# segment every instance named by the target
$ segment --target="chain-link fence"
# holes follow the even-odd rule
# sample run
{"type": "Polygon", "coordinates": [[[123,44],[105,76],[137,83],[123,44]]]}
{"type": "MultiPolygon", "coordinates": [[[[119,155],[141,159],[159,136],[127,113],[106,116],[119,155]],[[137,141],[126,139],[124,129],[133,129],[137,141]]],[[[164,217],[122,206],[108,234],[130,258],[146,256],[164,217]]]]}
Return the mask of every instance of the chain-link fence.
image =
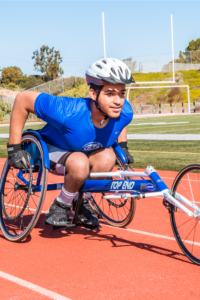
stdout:
{"type": "Polygon", "coordinates": [[[13,95],[0,95],[0,101],[1,101],[8,104],[9,106],[10,104],[12,108],[13,106],[16,95],[11,96],[13,95]]]}
{"type": "MultiPolygon", "coordinates": [[[[166,54],[149,55],[139,56],[134,56],[123,60],[128,66],[130,69],[132,73],[139,73],[162,72],[172,72],[172,56],[171,52],[166,54]]],[[[174,53],[175,71],[184,70],[196,70],[200,69],[200,50],[196,50],[198,51],[192,51],[178,52],[174,53]]]]}
{"type": "Polygon", "coordinates": [[[81,84],[85,83],[85,79],[84,78],[71,76],[72,77],[66,78],[61,77],[59,78],[48,82],[30,89],[28,90],[31,91],[36,91],[42,93],[47,93],[53,95],[57,95],[63,92],[64,92],[65,89],[70,89],[74,87],[79,83],[81,84]]]}
{"type": "Polygon", "coordinates": [[[42,93],[46,93],[54,95],[58,95],[59,93],[63,92],[65,88],[64,85],[64,78],[62,77],[57,79],[56,79],[35,87],[28,90],[29,91],[36,91],[42,93]]]}
{"type": "MultiPolygon", "coordinates": [[[[180,71],[180,70],[184,71],[195,70],[199,70],[200,68],[200,64],[184,63],[175,63],[174,66],[175,71],[180,71]]],[[[166,72],[172,72],[173,70],[173,65],[174,64],[170,63],[163,66],[163,71],[166,72]]]]}

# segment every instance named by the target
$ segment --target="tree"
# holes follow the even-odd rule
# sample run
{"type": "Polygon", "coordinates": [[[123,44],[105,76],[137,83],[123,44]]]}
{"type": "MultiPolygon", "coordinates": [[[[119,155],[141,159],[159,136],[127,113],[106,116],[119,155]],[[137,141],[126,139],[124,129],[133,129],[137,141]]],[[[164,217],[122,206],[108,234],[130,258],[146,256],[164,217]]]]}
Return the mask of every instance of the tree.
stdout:
{"type": "Polygon", "coordinates": [[[200,62],[200,51],[197,50],[200,50],[200,38],[195,40],[190,41],[188,47],[186,47],[185,52],[180,51],[179,54],[179,58],[174,61],[177,63],[190,63],[199,64],[200,62]]]}
{"type": "Polygon", "coordinates": [[[54,50],[54,47],[50,48],[47,46],[43,45],[38,52],[38,50],[37,50],[33,52],[33,54],[32,59],[36,59],[34,64],[35,70],[39,70],[43,75],[43,80],[47,81],[56,79],[60,75],[64,74],[64,72],[60,66],[61,61],[62,63],[62,58],[59,51],[54,50]]]}
{"type": "Polygon", "coordinates": [[[43,84],[44,82],[41,77],[39,78],[37,78],[33,76],[26,76],[25,74],[25,76],[15,79],[15,84],[19,85],[22,88],[26,90],[39,85],[43,84]]]}
{"type": "Polygon", "coordinates": [[[198,38],[198,39],[190,41],[188,47],[184,50],[189,51],[193,51],[200,50],[200,38],[198,38]]]}
{"type": "MultiPolygon", "coordinates": [[[[179,54],[179,58],[174,60],[175,63],[181,63],[188,64],[186,63],[193,64],[200,64],[200,37],[199,39],[193,40],[189,42],[188,47],[185,48],[185,52],[180,51],[179,54]]],[[[165,71],[169,70],[169,64],[170,64],[173,62],[171,61],[167,64],[163,66],[162,70],[165,71]]]]}
{"type": "Polygon", "coordinates": [[[23,74],[20,68],[19,68],[15,66],[9,66],[11,67],[3,68],[2,71],[2,83],[6,84],[13,83],[16,81],[14,80],[23,76],[23,74]]]}

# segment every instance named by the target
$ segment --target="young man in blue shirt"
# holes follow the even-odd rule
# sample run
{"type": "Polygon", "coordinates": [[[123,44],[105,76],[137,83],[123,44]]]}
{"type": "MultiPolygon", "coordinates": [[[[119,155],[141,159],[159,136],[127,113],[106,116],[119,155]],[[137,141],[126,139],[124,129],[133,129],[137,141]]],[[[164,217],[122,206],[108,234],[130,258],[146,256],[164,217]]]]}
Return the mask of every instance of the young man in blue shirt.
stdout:
{"type": "MultiPolygon", "coordinates": [[[[27,168],[30,164],[30,155],[21,149],[21,138],[24,125],[29,113],[34,113],[40,118],[48,123],[39,131],[48,146],[51,172],[65,174],[64,184],[60,194],[54,201],[50,208],[46,213],[46,222],[51,225],[60,227],[69,225],[71,221],[69,215],[73,200],[77,195],[80,188],[89,176],[90,172],[107,172],[111,171],[115,164],[116,160],[115,154],[110,148],[122,131],[132,119],[133,115],[133,111],[130,105],[125,98],[125,84],[134,82],[130,71],[124,63],[116,59],[107,58],[93,63],[86,71],[86,80],[88,85],[90,85],[89,99],[78,98],[58,97],[42,93],[32,92],[22,92],[17,95],[14,105],[11,118],[9,143],[8,146],[8,163],[15,168],[27,168]]],[[[80,208],[79,215],[79,223],[87,225],[98,225],[98,219],[94,211],[90,206],[87,199],[90,198],[91,194],[85,193],[83,202],[80,208]]]]}

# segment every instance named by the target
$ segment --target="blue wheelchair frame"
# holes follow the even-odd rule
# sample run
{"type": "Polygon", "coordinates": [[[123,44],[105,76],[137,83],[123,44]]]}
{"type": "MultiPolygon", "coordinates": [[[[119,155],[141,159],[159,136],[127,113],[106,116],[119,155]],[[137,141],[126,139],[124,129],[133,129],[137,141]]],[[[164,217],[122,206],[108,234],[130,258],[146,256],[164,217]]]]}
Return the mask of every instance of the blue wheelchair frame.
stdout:
{"type": "MultiPolygon", "coordinates": [[[[140,194],[156,192],[160,192],[165,190],[169,190],[158,174],[154,171],[149,174],[143,172],[139,173],[135,172],[131,172],[130,176],[150,177],[150,180],[92,180],[87,180],[81,188],[79,192],[105,193],[107,192],[116,193],[128,192],[135,195],[135,196],[140,194]]],[[[31,143],[23,146],[23,148],[26,151],[31,154],[31,164],[35,166],[41,164],[41,158],[39,152],[34,143],[31,143]]],[[[39,140],[41,144],[43,150],[44,156],[44,162],[45,168],[50,169],[49,155],[47,146],[45,142],[41,136],[37,131],[28,130],[23,133],[30,133],[36,136],[39,140]]],[[[123,164],[127,164],[126,157],[124,152],[117,142],[115,142],[112,147],[114,151],[119,157],[123,164]]],[[[54,184],[47,184],[47,191],[58,190],[62,188],[63,183],[58,183],[54,184]]],[[[36,185],[33,185],[35,193],[41,191],[42,187],[40,184],[40,180],[42,175],[42,169],[40,169],[38,179],[36,185]]],[[[20,170],[18,176],[24,183],[28,183],[23,176],[24,171],[20,170]]],[[[108,173],[102,173],[102,177],[107,177],[108,173]]],[[[101,177],[101,173],[98,173],[96,177],[101,177]]],[[[116,176],[116,174],[112,172],[110,175],[116,176]]],[[[121,175],[118,176],[121,177],[121,175]]]]}

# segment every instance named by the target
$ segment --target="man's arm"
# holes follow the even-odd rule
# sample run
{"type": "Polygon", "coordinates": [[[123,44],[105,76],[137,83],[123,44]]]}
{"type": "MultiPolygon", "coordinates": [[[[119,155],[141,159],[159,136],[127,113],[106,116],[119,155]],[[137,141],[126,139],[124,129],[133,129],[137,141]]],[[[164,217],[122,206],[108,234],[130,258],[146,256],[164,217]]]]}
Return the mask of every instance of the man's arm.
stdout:
{"type": "Polygon", "coordinates": [[[118,143],[125,142],[127,142],[127,127],[128,126],[124,127],[122,131],[121,132],[121,133],[118,138],[118,143]]]}
{"type": "Polygon", "coordinates": [[[25,169],[30,168],[30,154],[25,151],[21,149],[21,140],[23,128],[29,113],[35,113],[34,107],[35,101],[39,93],[35,92],[22,92],[17,95],[13,108],[11,117],[10,126],[10,133],[9,142],[7,146],[8,156],[8,164],[13,167],[17,169],[25,169]]]}
{"type": "Polygon", "coordinates": [[[121,132],[121,133],[118,138],[118,142],[121,147],[125,153],[128,159],[129,164],[130,163],[133,163],[134,161],[133,157],[132,156],[128,151],[127,138],[127,127],[128,126],[124,127],[122,131],[121,132]]]}
{"type": "Polygon", "coordinates": [[[18,144],[22,143],[21,142],[22,133],[24,125],[27,119],[29,113],[35,113],[34,106],[37,96],[41,93],[29,91],[24,91],[26,92],[22,92],[17,95],[15,100],[12,112],[10,124],[9,145],[18,144]]]}

